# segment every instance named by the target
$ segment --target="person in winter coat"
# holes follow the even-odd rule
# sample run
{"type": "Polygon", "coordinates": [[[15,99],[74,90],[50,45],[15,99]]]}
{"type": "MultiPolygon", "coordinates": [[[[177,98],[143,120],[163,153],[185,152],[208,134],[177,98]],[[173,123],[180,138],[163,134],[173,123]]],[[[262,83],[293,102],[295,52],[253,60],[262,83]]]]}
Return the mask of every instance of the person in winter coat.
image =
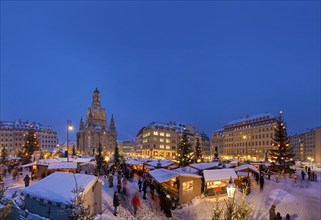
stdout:
{"type": "Polygon", "coordinates": [[[161,190],[159,192],[159,199],[161,211],[164,211],[165,201],[166,194],[161,190]]]}
{"type": "Polygon", "coordinates": [[[270,209],[269,212],[269,220],[276,220],[276,215],[275,210],[276,206],[273,204],[270,209]]]}
{"type": "Polygon", "coordinates": [[[113,179],[114,181],[113,175],[110,174],[108,180],[109,184],[109,188],[112,188],[113,186],[113,179]]]}
{"type": "Polygon", "coordinates": [[[306,179],[305,178],[305,174],[306,175],[304,171],[302,169],[301,174],[302,180],[306,179]]]}
{"type": "Polygon", "coordinates": [[[154,194],[155,186],[153,182],[150,184],[150,190],[151,198],[154,199],[154,194]]]}
{"type": "Polygon", "coordinates": [[[123,183],[122,181],[123,187],[123,193],[126,194],[127,180],[126,178],[123,178],[123,183]]]}
{"type": "Polygon", "coordinates": [[[260,179],[260,191],[263,191],[264,183],[264,178],[263,174],[261,174],[260,179]]]}
{"type": "Polygon", "coordinates": [[[118,179],[117,184],[118,193],[120,193],[120,192],[122,186],[121,179],[118,179]]]}
{"type": "Polygon", "coordinates": [[[282,218],[280,212],[277,212],[276,216],[276,220],[282,220],[282,218]]]}
{"type": "Polygon", "coordinates": [[[28,187],[30,182],[30,177],[27,175],[26,175],[23,180],[24,180],[25,184],[25,187],[28,187]]]}
{"type": "Polygon", "coordinates": [[[142,186],[142,182],[140,177],[139,176],[138,184],[139,192],[141,192],[142,186]]]}
{"type": "Polygon", "coordinates": [[[170,198],[170,195],[166,195],[164,206],[164,210],[166,217],[170,218],[171,217],[172,217],[171,209],[172,207],[172,202],[170,198]]]}
{"type": "Polygon", "coordinates": [[[137,193],[135,193],[133,199],[132,198],[132,203],[134,210],[134,215],[136,216],[137,211],[140,206],[140,201],[139,197],[137,193]]]}
{"type": "Polygon", "coordinates": [[[143,184],[143,190],[142,188],[143,194],[143,199],[146,199],[146,193],[148,185],[148,180],[145,180],[143,184]]]}
{"type": "Polygon", "coordinates": [[[290,220],[290,215],[288,214],[286,214],[285,220],[290,220]]]}
{"type": "Polygon", "coordinates": [[[118,194],[115,190],[113,200],[114,211],[114,215],[117,216],[117,207],[119,206],[120,202],[118,196],[118,194]]]}

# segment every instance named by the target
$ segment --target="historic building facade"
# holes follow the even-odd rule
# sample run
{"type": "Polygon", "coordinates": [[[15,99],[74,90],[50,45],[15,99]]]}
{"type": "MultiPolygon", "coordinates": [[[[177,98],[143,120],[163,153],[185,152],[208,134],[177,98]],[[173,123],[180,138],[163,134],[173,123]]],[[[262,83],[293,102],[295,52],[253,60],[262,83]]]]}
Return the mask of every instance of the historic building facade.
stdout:
{"type": "Polygon", "coordinates": [[[163,123],[159,123],[153,122],[148,125],[142,128],[138,133],[136,137],[136,152],[141,154],[142,157],[154,158],[159,159],[176,159],[178,146],[181,136],[184,130],[186,132],[193,147],[195,147],[196,141],[198,138],[200,141],[203,153],[203,158],[208,159],[210,156],[210,140],[206,134],[200,132],[195,128],[189,125],[178,124],[175,122],[163,123]]]}
{"type": "Polygon", "coordinates": [[[294,135],[289,137],[291,147],[292,145],[295,153],[295,159],[297,159],[301,161],[307,161],[321,163],[321,127],[317,127],[319,128],[312,129],[308,131],[300,133],[298,133],[294,135]]]}
{"type": "Polygon", "coordinates": [[[274,135],[274,128],[277,119],[269,113],[264,113],[255,115],[243,117],[237,120],[234,120],[226,124],[223,129],[213,132],[212,139],[212,147],[214,150],[216,146],[220,154],[226,158],[237,158],[245,160],[264,160],[272,146],[272,143],[274,135]]]}
{"type": "Polygon", "coordinates": [[[103,149],[103,153],[106,155],[109,155],[113,153],[116,144],[116,140],[117,134],[114,119],[112,114],[109,127],[107,121],[107,115],[105,109],[102,107],[100,99],[100,93],[97,88],[92,95],[92,105],[87,109],[86,119],[85,123],[81,117],[79,128],[79,130],[77,133],[77,150],[82,154],[92,155],[97,149],[100,143],[103,149]]]}
{"type": "Polygon", "coordinates": [[[17,154],[18,149],[24,144],[24,138],[26,133],[32,129],[34,130],[37,136],[39,143],[40,147],[43,152],[49,152],[51,149],[56,147],[58,143],[58,136],[56,131],[52,128],[48,126],[45,126],[37,122],[32,122],[19,120],[17,121],[0,121],[0,147],[4,146],[9,154],[17,154]]]}

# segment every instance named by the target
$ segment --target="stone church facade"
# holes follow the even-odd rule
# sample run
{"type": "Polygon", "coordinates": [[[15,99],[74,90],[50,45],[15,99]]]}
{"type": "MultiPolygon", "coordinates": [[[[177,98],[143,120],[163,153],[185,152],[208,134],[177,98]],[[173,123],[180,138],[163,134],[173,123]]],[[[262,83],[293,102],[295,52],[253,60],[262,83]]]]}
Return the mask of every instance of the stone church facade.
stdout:
{"type": "Polygon", "coordinates": [[[97,88],[92,95],[92,106],[87,109],[86,119],[85,123],[81,117],[79,128],[79,130],[77,133],[77,148],[79,153],[87,155],[92,155],[97,149],[100,143],[102,146],[104,155],[108,155],[113,153],[116,144],[116,140],[117,134],[114,119],[112,114],[109,127],[107,121],[107,115],[105,110],[102,106],[100,100],[100,93],[97,88]]]}

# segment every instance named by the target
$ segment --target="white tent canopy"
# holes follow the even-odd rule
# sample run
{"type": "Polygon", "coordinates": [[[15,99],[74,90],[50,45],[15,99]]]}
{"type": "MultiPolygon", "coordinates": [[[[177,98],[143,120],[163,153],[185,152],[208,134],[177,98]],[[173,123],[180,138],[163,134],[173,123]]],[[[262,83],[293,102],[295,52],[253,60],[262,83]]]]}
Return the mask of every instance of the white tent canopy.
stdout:
{"type": "Polygon", "coordinates": [[[259,170],[255,167],[249,164],[245,164],[240,166],[234,168],[234,169],[236,172],[243,171],[250,171],[250,170],[255,172],[258,173],[259,173],[259,170]]]}
{"type": "Polygon", "coordinates": [[[205,170],[203,171],[204,175],[204,178],[205,182],[210,181],[214,181],[221,180],[230,179],[231,176],[233,180],[234,179],[238,178],[238,177],[234,169],[228,168],[229,169],[212,170],[205,170]]]}
{"type": "Polygon", "coordinates": [[[184,172],[184,171],[173,170],[159,169],[155,169],[157,170],[149,171],[149,173],[156,181],[160,183],[169,181],[171,179],[175,178],[179,176],[184,176],[188,177],[201,178],[201,176],[195,174],[189,173],[184,172]]]}
{"type": "Polygon", "coordinates": [[[77,167],[77,163],[75,162],[53,162],[49,164],[48,169],[48,170],[57,169],[76,169],[77,167]]]}

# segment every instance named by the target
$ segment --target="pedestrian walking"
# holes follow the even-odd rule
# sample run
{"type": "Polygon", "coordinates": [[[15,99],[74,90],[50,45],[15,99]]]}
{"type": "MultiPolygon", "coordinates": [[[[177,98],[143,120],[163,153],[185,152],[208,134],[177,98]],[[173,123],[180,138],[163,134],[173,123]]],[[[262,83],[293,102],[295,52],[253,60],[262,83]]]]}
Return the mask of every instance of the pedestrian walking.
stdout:
{"type": "Polygon", "coordinates": [[[113,181],[114,179],[112,174],[109,174],[108,180],[109,184],[109,188],[112,188],[113,186],[113,181]]]}
{"type": "Polygon", "coordinates": [[[312,168],[308,167],[308,173],[307,171],[308,175],[308,180],[311,180],[311,169],[312,168]]]}
{"type": "Polygon", "coordinates": [[[285,219],[286,220],[290,220],[290,216],[287,212],[285,219]]]}
{"type": "Polygon", "coordinates": [[[150,190],[151,198],[154,199],[154,196],[155,186],[153,182],[150,184],[150,190]]]}
{"type": "Polygon", "coordinates": [[[122,186],[121,179],[118,179],[117,184],[118,193],[120,193],[120,192],[122,186]]]}
{"type": "Polygon", "coordinates": [[[29,178],[28,174],[24,177],[23,181],[24,179],[25,187],[28,187],[30,182],[30,176],[29,178]]]}
{"type": "Polygon", "coordinates": [[[276,216],[276,220],[282,220],[282,216],[281,216],[280,212],[277,212],[276,216]]]}
{"type": "Polygon", "coordinates": [[[263,173],[260,177],[260,191],[263,191],[264,183],[264,178],[263,173]]]}
{"type": "Polygon", "coordinates": [[[166,217],[170,218],[171,217],[172,217],[171,209],[172,207],[172,202],[170,198],[170,195],[167,194],[165,200],[164,206],[164,210],[166,217]]]}
{"type": "Polygon", "coordinates": [[[135,193],[132,200],[132,204],[134,209],[134,215],[136,216],[138,208],[140,207],[140,201],[139,197],[137,193],[135,193]]]}
{"type": "Polygon", "coordinates": [[[305,178],[305,174],[306,175],[304,171],[302,169],[301,174],[302,180],[306,179],[305,178]]]}
{"type": "Polygon", "coordinates": [[[114,215],[117,216],[117,207],[119,206],[120,202],[118,196],[118,194],[115,190],[113,200],[114,211],[114,215]]]}
{"type": "Polygon", "coordinates": [[[139,192],[141,192],[142,186],[142,182],[140,177],[139,176],[138,184],[139,192]]]}
{"type": "Polygon", "coordinates": [[[145,180],[143,184],[143,190],[142,188],[143,192],[143,199],[146,199],[146,193],[148,185],[148,180],[145,180]]]}
{"type": "Polygon", "coordinates": [[[123,183],[122,181],[123,187],[122,185],[123,189],[123,193],[126,194],[127,187],[126,189],[127,185],[127,179],[125,178],[123,178],[123,183]]]}
{"type": "Polygon", "coordinates": [[[276,206],[273,204],[270,209],[269,212],[269,220],[276,220],[276,215],[275,210],[276,206]]]}

